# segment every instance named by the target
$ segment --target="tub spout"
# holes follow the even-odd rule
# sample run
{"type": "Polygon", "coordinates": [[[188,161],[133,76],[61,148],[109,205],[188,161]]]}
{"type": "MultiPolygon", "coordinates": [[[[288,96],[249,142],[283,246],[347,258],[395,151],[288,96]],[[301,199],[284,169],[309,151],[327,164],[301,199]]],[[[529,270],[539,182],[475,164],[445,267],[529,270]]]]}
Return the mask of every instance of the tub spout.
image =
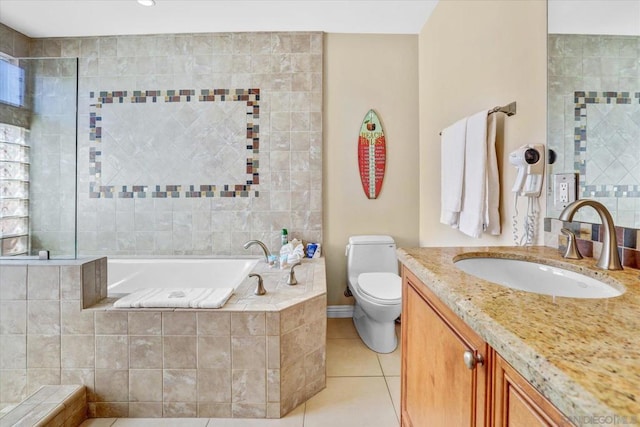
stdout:
{"type": "Polygon", "coordinates": [[[243,244],[244,249],[248,249],[252,246],[256,244],[260,246],[264,254],[265,260],[265,262],[269,263],[269,257],[271,254],[269,250],[265,244],[259,240],[250,240],[248,241],[243,244]]]}
{"type": "Polygon", "coordinates": [[[601,256],[597,262],[596,266],[602,269],[609,270],[622,270],[623,268],[620,262],[617,246],[617,242],[614,224],[611,215],[604,205],[594,200],[588,199],[581,199],[573,202],[566,207],[561,213],[559,217],[560,221],[571,221],[578,210],[584,206],[591,206],[599,214],[602,225],[601,224],[603,246],[601,256]]]}

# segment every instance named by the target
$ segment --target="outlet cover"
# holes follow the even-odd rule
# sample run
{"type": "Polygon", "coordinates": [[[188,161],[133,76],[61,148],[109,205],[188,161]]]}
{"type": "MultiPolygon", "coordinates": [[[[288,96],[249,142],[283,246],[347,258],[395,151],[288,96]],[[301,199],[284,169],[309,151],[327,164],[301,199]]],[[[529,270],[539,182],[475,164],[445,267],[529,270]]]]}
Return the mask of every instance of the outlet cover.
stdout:
{"type": "Polygon", "coordinates": [[[577,173],[561,173],[559,174],[554,174],[553,194],[554,206],[554,210],[561,210],[563,209],[572,202],[576,200],[577,188],[577,173]]]}

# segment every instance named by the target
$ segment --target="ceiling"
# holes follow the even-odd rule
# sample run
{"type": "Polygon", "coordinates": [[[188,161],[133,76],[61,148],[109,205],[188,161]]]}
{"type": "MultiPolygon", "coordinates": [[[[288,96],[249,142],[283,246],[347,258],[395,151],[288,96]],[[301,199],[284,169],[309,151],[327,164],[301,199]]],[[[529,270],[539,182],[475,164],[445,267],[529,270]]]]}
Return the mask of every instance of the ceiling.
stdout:
{"type": "Polygon", "coordinates": [[[548,32],[552,34],[592,34],[625,35],[640,36],[640,0],[591,0],[587,1],[567,0],[548,0],[548,32]]]}
{"type": "Polygon", "coordinates": [[[437,4],[437,0],[247,0],[156,0],[156,5],[151,7],[140,6],[135,0],[0,0],[0,22],[32,38],[140,34],[218,32],[297,31],[318,31],[341,33],[418,34],[437,4]]]}

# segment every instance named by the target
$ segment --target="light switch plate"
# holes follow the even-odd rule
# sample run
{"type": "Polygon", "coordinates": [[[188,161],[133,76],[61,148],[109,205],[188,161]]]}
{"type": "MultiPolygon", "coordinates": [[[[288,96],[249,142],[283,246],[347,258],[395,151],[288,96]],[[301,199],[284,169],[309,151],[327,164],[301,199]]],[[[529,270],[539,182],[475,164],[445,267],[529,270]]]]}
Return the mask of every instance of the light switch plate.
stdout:
{"type": "Polygon", "coordinates": [[[559,210],[563,209],[572,202],[576,200],[577,188],[577,173],[561,173],[559,174],[554,174],[553,197],[555,210],[559,210]]]}

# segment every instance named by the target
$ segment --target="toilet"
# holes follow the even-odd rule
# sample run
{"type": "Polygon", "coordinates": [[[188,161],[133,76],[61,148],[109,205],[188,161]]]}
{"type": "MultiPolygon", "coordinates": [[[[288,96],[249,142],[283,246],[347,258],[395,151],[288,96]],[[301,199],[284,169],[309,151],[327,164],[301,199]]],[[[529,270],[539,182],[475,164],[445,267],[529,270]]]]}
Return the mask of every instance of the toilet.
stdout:
{"type": "Polygon", "coordinates": [[[398,263],[395,243],[392,237],[381,235],[350,236],[346,251],[347,261],[348,287],[355,299],[355,307],[353,317],[355,327],[362,341],[372,350],[379,353],[390,353],[396,349],[398,342],[395,330],[395,319],[399,317],[402,303],[401,294],[401,279],[398,273],[398,263]]]}

